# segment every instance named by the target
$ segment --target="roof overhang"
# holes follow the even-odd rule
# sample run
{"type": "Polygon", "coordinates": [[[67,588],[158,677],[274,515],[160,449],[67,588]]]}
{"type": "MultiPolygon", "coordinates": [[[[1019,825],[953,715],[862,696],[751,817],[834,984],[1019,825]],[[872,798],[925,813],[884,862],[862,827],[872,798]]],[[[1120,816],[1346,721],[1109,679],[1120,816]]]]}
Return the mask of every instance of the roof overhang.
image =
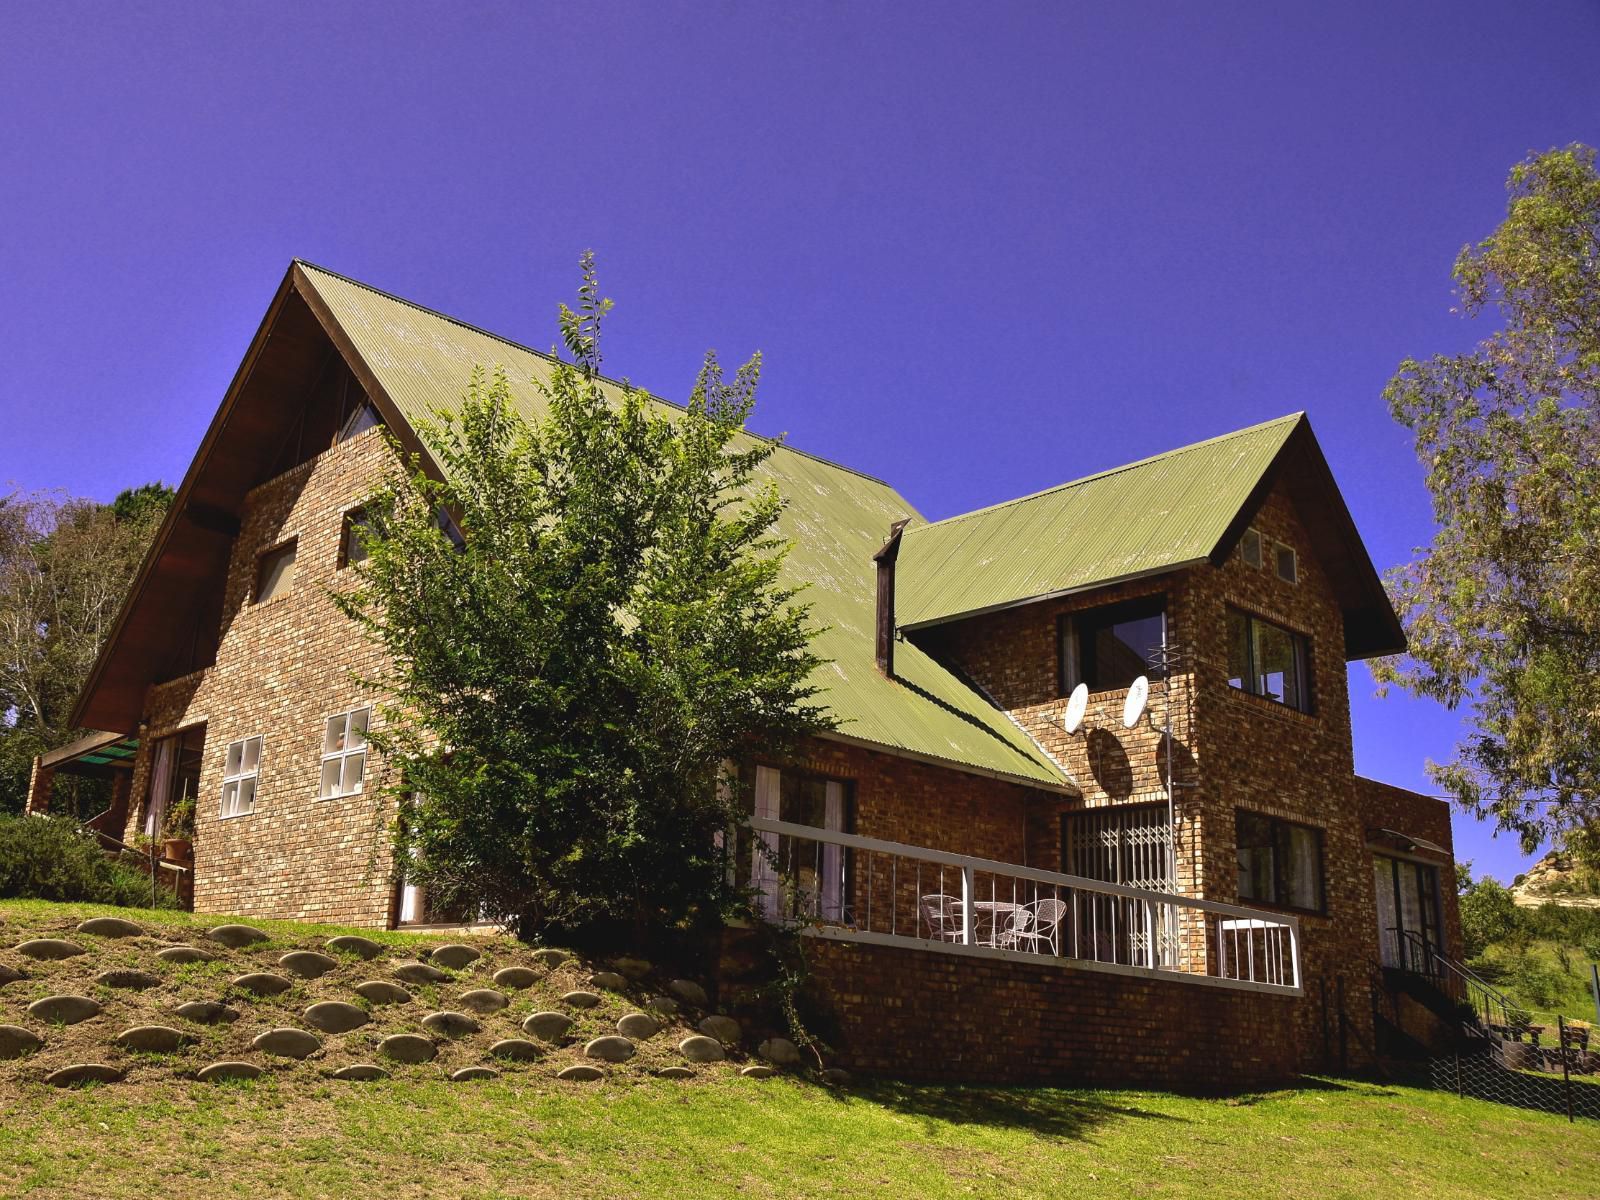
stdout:
{"type": "Polygon", "coordinates": [[[1367,843],[1370,848],[1391,849],[1404,853],[1419,853],[1446,858],[1450,858],[1450,851],[1434,842],[1396,830],[1384,827],[1373,827],[1366,830],[1367,843]]]}

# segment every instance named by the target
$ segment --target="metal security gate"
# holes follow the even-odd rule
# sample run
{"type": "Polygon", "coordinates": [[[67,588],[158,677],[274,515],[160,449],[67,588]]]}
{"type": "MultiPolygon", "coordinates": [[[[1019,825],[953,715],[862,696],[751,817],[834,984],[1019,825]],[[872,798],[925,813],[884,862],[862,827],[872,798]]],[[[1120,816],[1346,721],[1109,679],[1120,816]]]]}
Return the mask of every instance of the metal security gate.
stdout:
{"type": "Polygon", "coordinates": [[[1164,804],[1097,808],[1062,814],[1062,868],[1065,873],[1133,887],[1170,892],[1175,891],[1171,875],[1172,841],[1167,808],[1164,804]]]}

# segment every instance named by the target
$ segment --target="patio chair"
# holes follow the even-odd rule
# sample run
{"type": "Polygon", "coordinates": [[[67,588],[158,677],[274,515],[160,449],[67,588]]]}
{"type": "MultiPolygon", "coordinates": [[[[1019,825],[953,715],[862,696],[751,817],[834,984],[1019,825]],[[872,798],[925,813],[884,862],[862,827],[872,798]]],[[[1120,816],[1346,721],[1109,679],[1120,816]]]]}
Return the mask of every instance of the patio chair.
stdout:
{"type": "Polygon", "coordinates": [[[961,901],[955,897],[938,893],[921,896],[919,904],[928,939],[947,942],[959,942],[962,938],[961,901]]]}
{"type": "Polygon", "coordinates": [[[1056,931],[1067,910],[1067,903],[1059,899],[1043,899],[1021,907],[1012,914],[1008,926],[996,937],[995,946],[1002,948],[1026,950],[1036,953],[1056,952],[1056,931]]]}

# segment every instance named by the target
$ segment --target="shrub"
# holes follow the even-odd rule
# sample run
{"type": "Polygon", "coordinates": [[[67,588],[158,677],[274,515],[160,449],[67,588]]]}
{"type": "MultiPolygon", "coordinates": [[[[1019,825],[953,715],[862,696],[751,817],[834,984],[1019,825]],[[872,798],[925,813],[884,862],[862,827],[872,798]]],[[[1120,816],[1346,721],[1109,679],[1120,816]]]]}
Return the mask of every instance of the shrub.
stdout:
{"type": "MultiPolygon", "coordinates": [[[[152,903],[149,876],[106,858],[92,835],[71,818],[0,816],[0,899],[33,899],[147,907],[152,903]]],[[[176,900],[170,889],[157,889],[157,903],[163,907],[176,907],[176,900]]]]}

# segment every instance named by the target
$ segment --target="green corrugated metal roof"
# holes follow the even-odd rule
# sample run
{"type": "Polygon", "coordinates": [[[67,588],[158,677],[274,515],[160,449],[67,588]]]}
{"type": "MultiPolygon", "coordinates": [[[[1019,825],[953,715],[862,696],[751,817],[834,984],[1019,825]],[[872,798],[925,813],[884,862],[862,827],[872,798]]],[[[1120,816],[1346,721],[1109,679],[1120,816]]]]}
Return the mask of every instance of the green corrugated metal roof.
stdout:
{"type": "MultiPolygon", "coordinates": [[[[768,460],[763,472],[777,483],[788,503],[779,530],[794,546],[786,562],[790,580],[811,584],[805,595],[824,630],[815,641],[817,652],[829,661],[818,680],[844,735],[892,749],[1055,788],[1072,787],[1071,780],[1006,717],[919,649],[903,641],[896,648],[897,683],[882,677],[875,665],[875,574],[872,560],[894,520],[917,514],[889,484],[784,446],[768,460]]],[[[516,405],[525,417],[537,414],[543,402],[530,380],[548,381],[552,362],[548,356],[303,262],[304,274],[393,404],[411,422],[457,405],[474,366],[505,366],[516,405]]]]}
{"type": "Polygon", "coordinates": [[[1199,562],[1210,555],[1304,415],[1298,413],[1058,486],[1037,494],[906,530],[897,564],[897,622],[907,629],[1199,562]]]}

